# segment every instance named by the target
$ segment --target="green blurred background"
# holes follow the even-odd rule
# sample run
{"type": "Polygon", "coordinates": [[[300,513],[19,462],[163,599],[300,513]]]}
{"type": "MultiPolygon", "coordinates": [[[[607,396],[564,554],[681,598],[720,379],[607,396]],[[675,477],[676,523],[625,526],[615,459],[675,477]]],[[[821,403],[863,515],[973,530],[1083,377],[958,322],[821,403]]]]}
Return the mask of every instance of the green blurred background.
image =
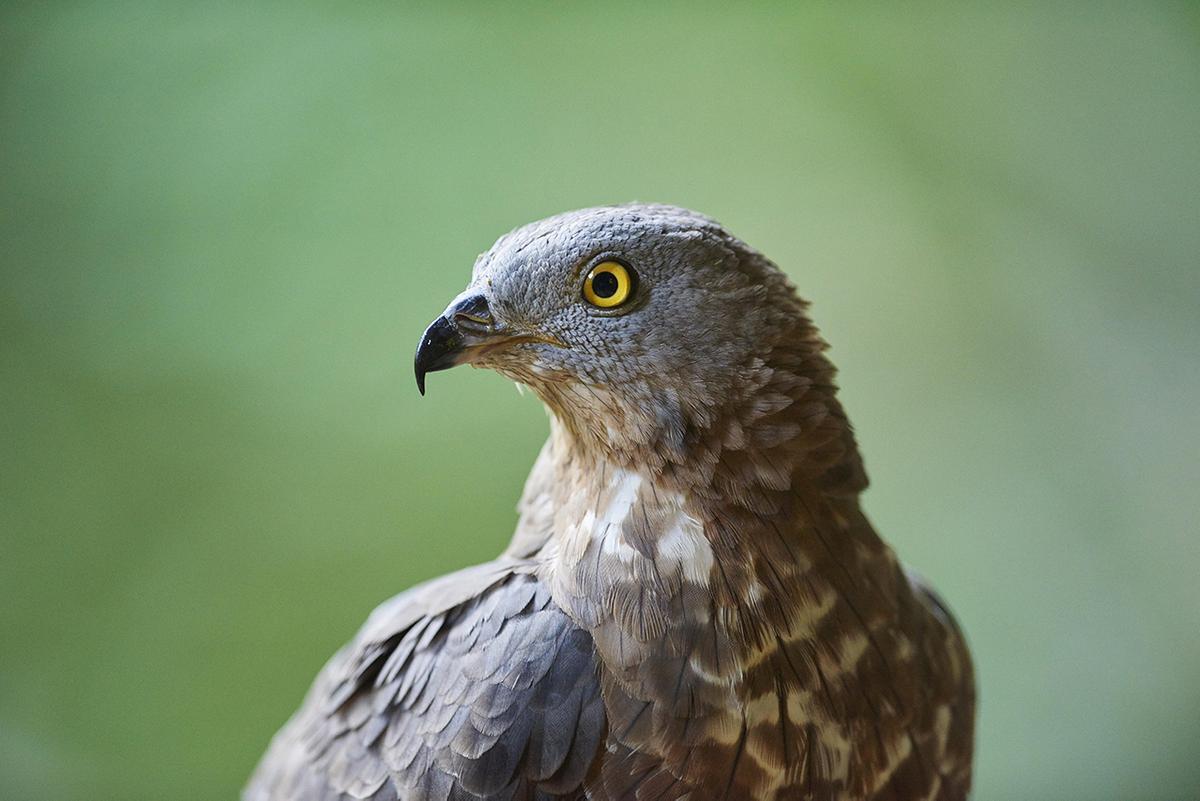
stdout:
{"type": "Polygon", "coordinates": [[[691,206],[715,216],[789,270],[827,334],[874,481],[866,506],[903,557],[933,579],[960,615],[975,649],[982,694],[976,799],[1192,799],[1200,797],[1200,549],[1196,534],[1200,449],[1200,15],[1194,5],[1086,5],[1004,11],[982,6],[493,5],[125,3],[4,4],[0,30],[0,798],[230,799],[323,662],[379,601],[417,581],[496,554],[512,531],[515,498],[547,428],[541,408],[497,376],[464,369],[431,377],[429,398],[417,397],[409,360],[422,328],[466,282],[474,256],[510,227],[569,208],[641,198],[691,206]]]}

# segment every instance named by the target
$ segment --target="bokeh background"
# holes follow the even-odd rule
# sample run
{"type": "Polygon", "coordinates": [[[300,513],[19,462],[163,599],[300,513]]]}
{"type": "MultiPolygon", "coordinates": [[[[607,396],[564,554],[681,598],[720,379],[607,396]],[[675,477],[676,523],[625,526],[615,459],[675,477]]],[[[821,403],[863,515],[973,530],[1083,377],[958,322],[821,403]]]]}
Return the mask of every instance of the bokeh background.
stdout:
{"type": "Polygon", "coordinates": [[[867,509],[903,557],[933,579],[959,614],[975,649],[981,688],[977,799],[1192,799],[1200,797],[1200,546],[1197,542],[1200,443],[1200,15],[1192,5],[859,6],[308,3],[107,3],[4,3],[0,30],[0,798],[231,799],[322,663],[380,601],[417,581],[496,554],[508,540],[518,491],[547,428],[541,408],[497,376],[465,369],[431,377],[429,398],[417,397],[409,360],[422,328],[466,282],[474,256],[510,227],[569,208],[636,199],[686,204],[715,216],[789,270],[828,336],[874,482],[867,509]]]}

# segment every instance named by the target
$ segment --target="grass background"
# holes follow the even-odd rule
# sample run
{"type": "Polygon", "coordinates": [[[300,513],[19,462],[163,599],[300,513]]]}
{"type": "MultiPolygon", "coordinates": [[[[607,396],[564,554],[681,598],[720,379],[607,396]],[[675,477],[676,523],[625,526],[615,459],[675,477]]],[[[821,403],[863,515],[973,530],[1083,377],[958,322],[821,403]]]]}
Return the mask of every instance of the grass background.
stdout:
{"type": "Polygon", "coordinates": [[[517,493],[547,428],[539,406],[494,375],[465,370],[432,376],[430,397],[416,396],[409,360],[422,328],[466,282],[474,256],[510,227],[568,208],[641,198],[692,206],[715,216],[789,270],[828,336],[874,482],[865,502],[882,533],[950,599],[974,644],[981,688],[976,799],[1188,799],[1200,796],[1200,551],[1196,495],[1200,469],[1200,18],[1195,5],[1068,4],[1003,10],[982,5],[502,4],[7,2],[0,11],[0,798],[231,798],[320,665],[379,601],[417,581],[496,554],[508,540],[517,493]]]}

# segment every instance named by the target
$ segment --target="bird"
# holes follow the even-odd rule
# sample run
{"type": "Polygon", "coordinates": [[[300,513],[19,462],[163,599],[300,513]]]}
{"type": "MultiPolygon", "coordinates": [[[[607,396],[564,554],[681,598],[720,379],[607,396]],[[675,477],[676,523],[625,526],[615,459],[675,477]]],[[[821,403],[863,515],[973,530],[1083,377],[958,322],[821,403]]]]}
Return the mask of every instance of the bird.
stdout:
{"type": "Polygon", "coordinates": [[[469,284],[426,329],[414,357],[420,394],[429,373],[463,364],[490,369],[532,390],[549,411],[550,433],[526,481],[510,543],[497,559],[423,583],[383,603],[321,671],[299,709],[275,736],[243,792],[245,801],[370,799],[374,801],[691,801],[960,800],[971,785],[976,689],[966,640],[943,600],[878,537],[859,503],[868,481],[854,433],[838,396],[826,345],[791,281],[778,266],[709,217],[675,206],[633,203],[566,212],[512,230],[476,259],[469,284]]]}

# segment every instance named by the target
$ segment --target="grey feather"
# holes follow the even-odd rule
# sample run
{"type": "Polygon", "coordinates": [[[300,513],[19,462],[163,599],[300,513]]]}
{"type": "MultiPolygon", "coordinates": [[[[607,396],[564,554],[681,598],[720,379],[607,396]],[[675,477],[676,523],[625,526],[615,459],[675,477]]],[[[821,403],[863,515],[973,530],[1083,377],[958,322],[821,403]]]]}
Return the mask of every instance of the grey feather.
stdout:
{"type": "Polygon", "coordinates": [[[308,801],[318,799],[451,799],[499,801],[532,798],[577,798],[604,731],[604,716],[590,639],[557,608],[526,562],[511,560],[471,568],[413,589],[379,607],[356,638],[325,667],[301,709],[276,737],[245,792],[246,801],[308,801]],[[578,734],[581,725],[595,731],[578,734]]]}

